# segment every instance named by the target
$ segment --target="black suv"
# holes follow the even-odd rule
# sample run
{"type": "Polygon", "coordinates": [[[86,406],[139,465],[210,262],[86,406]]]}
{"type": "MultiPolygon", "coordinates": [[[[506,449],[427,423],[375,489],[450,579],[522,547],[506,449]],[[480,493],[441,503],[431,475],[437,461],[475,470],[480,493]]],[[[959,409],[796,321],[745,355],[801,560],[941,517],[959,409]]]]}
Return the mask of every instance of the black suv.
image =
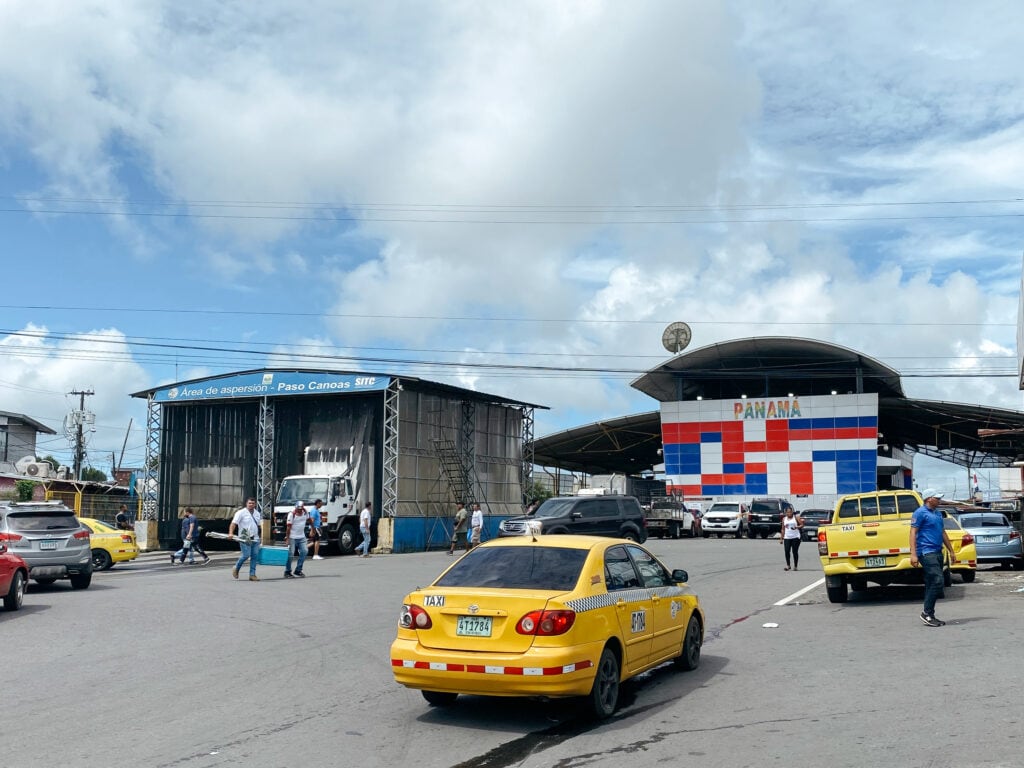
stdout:
{"type": "Polygon", "coordinates": [[[638,500],[633,496],[610,495],[600,496],[564,497],[551,498],[542,503],[532,515],[513,518],[503,521],[499,527],[499,536],[515,536],[528,534],[539,525],[541,534],[583,534],[624,538],[641,543],[646,540],[647,534],[643,513],[638,500]]]}
{"type": "Polygon", "coordinates": [[[779,534],[781,530],[781,519],[787,509],[793,509],[793,505],[784,499],[776,498],[754,498],[749,507],[747,536],[751,539],[758,535],[762,538],[766,538],[770,535],[779,534]]]}
{"type": "Polygon", "coordinates": [[[797,514],[803,519],[802,538],[806,541],[816,541],[819,527],[830,524],[833,510],[824,508],[820,509],[814,508],[805,510],[797,514]]]}

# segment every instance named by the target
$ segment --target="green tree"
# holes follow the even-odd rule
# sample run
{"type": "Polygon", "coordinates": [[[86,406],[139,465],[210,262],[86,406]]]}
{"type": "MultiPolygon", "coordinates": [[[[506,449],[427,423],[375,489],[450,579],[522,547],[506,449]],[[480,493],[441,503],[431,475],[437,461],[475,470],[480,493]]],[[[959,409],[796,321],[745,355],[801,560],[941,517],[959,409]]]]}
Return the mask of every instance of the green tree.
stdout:
{"type": "Polygon", "coordinates": [[[32,500],[36,482],[32,480],[17,480],[15,483],[16,501],[30,501],[32,500]]]}
{"type": "Polygon", "coordinates": [[[81,480],[85,481],[106,482],[108,479],[107,475],[101,470],[91,467],[82,468],[81,475],[81,480]]]}
{"type": "Polygon", "coordinates": [[[549,488],[533,480],[527,486],[525,490],[525,495],[528,501],[536,501],[540,503],[552,497],[553,493],[549,488]]]}

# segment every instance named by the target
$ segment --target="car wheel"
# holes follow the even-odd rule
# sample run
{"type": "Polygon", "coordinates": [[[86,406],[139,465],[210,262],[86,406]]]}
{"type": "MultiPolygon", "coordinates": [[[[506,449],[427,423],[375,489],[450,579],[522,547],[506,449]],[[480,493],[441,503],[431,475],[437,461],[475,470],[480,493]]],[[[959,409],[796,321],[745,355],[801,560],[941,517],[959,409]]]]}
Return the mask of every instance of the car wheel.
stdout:
{"type": "Polygon", "coordinates": [[[599,719],[607,718],[614,713],[617,703],[619,688],[619,666],[617,658],[613,651],[606,647],[603,651],[598,665],[589,701],[592,713],[599,719]]]}
{"type": "Polygon", "coordinates": [[[680,532],[680,528],[678,524],[672,524],[670,532],[672,539],[679,539],[681,536],[680,532]]]}
{"type": "Polygon", "coordinates": [[[710,537],[710,532],[702,531],[701,536],[706,539],[710,537]]]}
{"type": "Polygon", "coordinates": [[[337,543],[338,548],[341,554],[350,554],[355,550],[357,533],[354,527],[350,524],[344,524],[339,531],[337,543]]]}
{"type": "Polygon", "coordinates": [[[624,532],[621,537],[629,541],[638,542],[638,538],[636,533],[632,530],[628,530],[624,532]]]}
{"type": "Polygon", "coordinates": [[[846,603],[848,599],[848,586],[845,581],[841,585],[835,587],[826,585],[826,589],[829,601],[832,603],[846,603]]]}
{"type": "Polygon", "coordinates": [[[106,570],[112,567],[113,563],[110,555],[106,550],[100,549],[92,549],[92,564],[94,570],[106,570]]]}
{"type": "Polygon", "coordinates": [[[952,585],[952,572],[948,567],[943,570],[943,583],[944,587],[948,587],[952,585]]]}
{"type": "Polygon", "coordinates": [[[72,574],[69,578],[73,589],[80,590],[89,588],[91,582],[92,572],[86,573],[72,574]]]}
{"type": "Polygon", "coordinates": [[[695,522],[690,526],[688,537],[692,539],[697,537],[697,531],[695,522]]]}
{"type": "Polygon", "coordinates": [[[34,579],[37,584],[44,586],[48,586],[56,582],[57,580],[56,578],[48,577],[43,577],[34,579]]]}
{"type": "Polygon", "coordinates": [[[1024,559],[1019,559],[1012,562],[1012,569],[1019,571],[1024,569],[1024,559]]]}
{"type": "Polygon", "coordinates": [[[973,570],[965,571],[967,570],[961,572],[961,578],[964,583],[974,583],[976,576],[976,572],[973,570]]]}
{"type": "Polygon", "coordinates": [[[747,531],[747,535],[748,539],[754,539],[755,537],[755,532],[752,530],[748,528],[747,531]]]}
{"type": "Polygon", "coordinates": [[[722,539],[724,534],[720,533],[718,533],[716,534],[718,539],[722,539]]]}
{"type": "Polygon", "coordinates": [[[22,607],[25,589],[25,578],[21,571],[17,571],[14,575],[8,593],[4,596],[3,601],[5,609],[9,611],[17,611],[22,607]]]}
{"type": "Polygon", "coordinates": [[[767,533],[766,531],[761,531],[759,535],[761,539],[766,539],[768,534],[767,533]]]}
{"type": "Polygon", "coordinates": [[[691,616],[684,636],[681,655],[674,659],[675,667],[687,671],[696,669],[699,665],[702,641],[702,635],[700,623],[696,616],[691,616]]]}
{"type": "Polygon", "coordinates": [[[458,694],[456,693],[421,690],[423,698],[432,706],[439,707],[447,707],[452,705],[457,701],[458,694]]]}

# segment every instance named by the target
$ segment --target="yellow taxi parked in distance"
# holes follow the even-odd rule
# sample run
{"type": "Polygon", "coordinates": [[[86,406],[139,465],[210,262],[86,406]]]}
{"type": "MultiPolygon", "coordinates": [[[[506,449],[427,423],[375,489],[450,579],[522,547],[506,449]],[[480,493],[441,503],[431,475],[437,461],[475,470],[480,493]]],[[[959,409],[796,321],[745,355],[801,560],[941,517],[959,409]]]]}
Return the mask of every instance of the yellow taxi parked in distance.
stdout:
{"type": "Polygon", "coordinates": [[[940,508],[943,519],[944,529],[954,549],[954,557],[950,565],[950,569],[953,574],[959,574],[965,583],[971,583],[976,579],[977,557],[975,541],[973,535],[962,528],[960,522],[945,509],[940,508]]]}
{"type": "Polygon", "coordinates": [[[88,518],[78,518],[80,523],[90,531],[90,545],[92,552],[92,562],[94,570],[108,570],[116,563],[129,561],[137,559],[139,552],[134,531],[119,530],[101,521],[88,518]]]}
{"type": "Polygon", "coordinates": [[[492,540],[467,552],[429,586],[406,595],[390,655],[394,677],[401,685],[420,690],[428,703],[435,706],[453,705],[459,694],[494,696],[557,697],[585,696],[594,715],[607,718],[616,710],[620,682],[670,660],[680,669],[691,670],[699,665],[705,618],[697,596],[686,585],[688,574],[682,570],[670,571],[642,546],[622,539],[576,535],[536,535],[492,540]]]}

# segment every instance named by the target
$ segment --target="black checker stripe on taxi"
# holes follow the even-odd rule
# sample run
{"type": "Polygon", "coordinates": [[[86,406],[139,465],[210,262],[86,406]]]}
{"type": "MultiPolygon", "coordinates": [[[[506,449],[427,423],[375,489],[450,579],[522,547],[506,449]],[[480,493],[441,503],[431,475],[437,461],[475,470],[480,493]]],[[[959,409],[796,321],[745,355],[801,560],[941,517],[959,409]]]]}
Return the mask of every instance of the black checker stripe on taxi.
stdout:
{"type": "Polygon", "coordinates": [[[688,593],[687,589],[676,586],[621,590],[566,601],[565,605],[577,613],[603,608],[616,605],[620,600],[626,603],[639,602],[650,599],[654,595],[661,597],[675,597],[688,593]]]}

